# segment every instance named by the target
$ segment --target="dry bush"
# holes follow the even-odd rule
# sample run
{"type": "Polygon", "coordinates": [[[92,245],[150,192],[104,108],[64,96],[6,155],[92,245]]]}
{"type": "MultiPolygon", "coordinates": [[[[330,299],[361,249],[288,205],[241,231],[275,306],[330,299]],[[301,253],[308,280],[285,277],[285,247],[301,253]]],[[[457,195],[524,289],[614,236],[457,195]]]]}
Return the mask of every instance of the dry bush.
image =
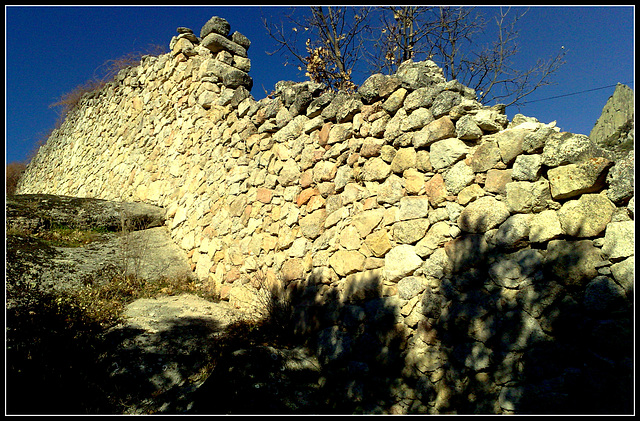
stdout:
{"type": "Polygon", "coordinates": [[[26,168],[26,164],[22,162],[13,162],[6,165],[6,195],[14,195],[19,181],[22,175],[26,168]]]}
{"type": "Polygon", "coordinates": [[[157,56],[166,52],[165,47],[158,45],[150,45],[143,51],[131,52],[115,59],[108,60],[97,68],[92,79],[76,87],[71,91],[61,96],[59,100],[48,107],[60,107],[59,111],[59,115],[55,125],[56,128],[59,128],[67,114],[77,106],[80,100],[86,93],[96,91],[101,89],[108,83],[113,80],[118,73],[123,69],[133,66],[139,65],[141,60],[144,56],[157,56]]]}

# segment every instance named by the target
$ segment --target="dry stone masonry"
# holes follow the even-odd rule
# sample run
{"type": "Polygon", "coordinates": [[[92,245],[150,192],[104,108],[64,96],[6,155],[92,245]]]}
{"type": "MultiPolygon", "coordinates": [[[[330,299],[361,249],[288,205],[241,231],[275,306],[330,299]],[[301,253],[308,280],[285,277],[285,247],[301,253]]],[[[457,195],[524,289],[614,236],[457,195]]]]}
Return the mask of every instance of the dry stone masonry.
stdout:
{"type": "Polygon", "coordinates": [[[558,127],[518,114],[509,122],[502,106],[485,107],[476,100],[475,92],[454,80],[448,81],[432,61],[402,63],[395,75],[372,74],[354,94],[326,91],[321,83],[279,81],[272,96],[256,101],[251,95],[249,40],[216,16],[206,23],[197,37],[189,28],[179,28],[168,55],[143,57],[139,66],[125,69],[100,91],[86,94],[29,165],[17,191],[150,203],[166,209],[166,228],[185,253],[199,282],[216,287],[223,299],[243,310],[256,304],[256,291],[270,284],[301,293],[296,310],[297,329],[315,345],[321,362],[345,370],[345,383],[335,386],[352,404],[347,410],[395,413],[526,413],[627,412],[632,402],[632,304],[634,277],[634,212],[633,151],[620,158],[585,135],[562,132],[558,127]],[[387,389],[383,397],[371,391],[374,386],[387,389]]]}

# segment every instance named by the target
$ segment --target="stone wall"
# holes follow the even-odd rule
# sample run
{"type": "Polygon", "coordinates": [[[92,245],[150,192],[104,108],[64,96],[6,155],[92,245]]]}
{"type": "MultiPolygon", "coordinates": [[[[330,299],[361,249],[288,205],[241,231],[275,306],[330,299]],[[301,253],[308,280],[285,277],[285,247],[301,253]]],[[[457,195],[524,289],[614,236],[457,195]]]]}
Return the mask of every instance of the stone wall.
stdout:
{"type": "Polygon", "coordinates": [[[276,284],[296,295],[296,329],[308,339],[324,363],[347,374],[334,387],[353,404],[346,411],[406,413],[480,412],[485,413],[628,412],[632,401],[632,307],[634,254],[633,185],[609,152],[582,135],[563,132],[556,127],[518,114],[509,122],[502,106],[486,107],[476,101],[474,92],[456,81],[447,81],[433,61],[403,63],[394,76],[373,75],[353,94],[325,92],[321,84],[279,82],[273,95],[257,102],[250,94],[248,39],[237,32],[230,36],[227,21],[213,17],[197,38],[188,28],[179,28],[168,55],[143,58],[139,66],[125,69],[101,91],[86,95],[30,163],[17,191],[21,193],[44,193],[150,203],[164,207],[171,236],[187,253],[195,275],[241,309],[250,307],[259,288],[276,284]]]}

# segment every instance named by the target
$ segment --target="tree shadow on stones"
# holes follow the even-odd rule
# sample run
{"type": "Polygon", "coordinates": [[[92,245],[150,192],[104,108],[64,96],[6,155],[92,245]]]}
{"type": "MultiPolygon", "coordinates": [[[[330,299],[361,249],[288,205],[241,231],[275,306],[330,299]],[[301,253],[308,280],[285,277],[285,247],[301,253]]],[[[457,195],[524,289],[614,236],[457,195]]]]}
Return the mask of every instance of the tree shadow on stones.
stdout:
{"type": "Polygon", "coordinates": [[[278,300],[277,313],[272,312],[261,322],[259,331],[248,334],[245,341],[225,350],[205,384],[198,390],[193,412],[203,414],[327,414],[388,413],[403,391],[402,376],[406,338],[398,323],[399,309],[392,297],[383,297],[381,280],[376,276],[361,277],[356,285],[346,286],[342,293],[330,288],[313,275],[305,281],[289,285],[283,302],[282,294],[272,294],[273,299],[278,300]]]}
{"type": "Polygon", "coordinates": [[[360,282],[345,282],[341,292],[312,277],[289,289],[285,307],[279,300],[279,315],[271,314],[260,327],[263,343],[226,349],[208,380],[197,392],[192,412],[224,414],[359,414],[395,413],[518,414],[625,414],[633,412],[633,339],[632,298],[614,285],[614,280],[599,275],[597,269],[602,259],[601,251],[587,239],[561,238],[543,244],[486,242],[491,237],[467,232],[444,246],[452,266],[444,269],[438,288],[427,285],[420,298],[422,317],[412,335],[408,335],[400,314],[402,301],[383,295],[381,279],[361,277],[360,282]]]}
{"type": "Polygon", "coordinates": [[[463,233],[460,237],[447,244],[446,251],[452,263],[438,289],[426,289],[422,299],[424,319],[420,324],[417,336],[431,338],[422,344],[426,354],[429,350],[437,356],[429,364],[413,365],[427,377],[439,379],[435,382],[425,382],[435,399],[438,411],[465,414],[515,413],[522,414],[628,414],[633,412],[633,342],[632,296],[625,296],[621,288],[616,288],[611,279],[598,275],[595,265],[602,260],[600,250],[584,241],[567,238],[550,242],[548,249],[537,249],[535,244],[504,245],[488,244],[482,234],[463,233]]]}

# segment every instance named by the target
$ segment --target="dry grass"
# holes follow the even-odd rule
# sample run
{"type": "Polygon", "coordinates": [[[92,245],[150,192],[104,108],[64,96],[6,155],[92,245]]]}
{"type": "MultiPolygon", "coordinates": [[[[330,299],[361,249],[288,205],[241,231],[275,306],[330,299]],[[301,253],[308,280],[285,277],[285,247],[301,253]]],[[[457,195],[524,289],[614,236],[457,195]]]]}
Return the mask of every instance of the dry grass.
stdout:
{"type": "Polygon", "coordinates": [[[108,83],[113,80],[120,71],[126,68],[139,65],[143,56],[157,56],[166,52],[165,47],[158,45],[149,45],[145,50],[139,51],[131,52],[115,59],[108,60],[97,68],[92,79],[82,84],[77,86],[69,92],[62,95],[59,100],[49,106],[50,108],[59,107],[59,114],[55,126],[57,129],[61,125],[68,113],[76,107],[83,96],[88,93],[100,90],[108,83]]]}

